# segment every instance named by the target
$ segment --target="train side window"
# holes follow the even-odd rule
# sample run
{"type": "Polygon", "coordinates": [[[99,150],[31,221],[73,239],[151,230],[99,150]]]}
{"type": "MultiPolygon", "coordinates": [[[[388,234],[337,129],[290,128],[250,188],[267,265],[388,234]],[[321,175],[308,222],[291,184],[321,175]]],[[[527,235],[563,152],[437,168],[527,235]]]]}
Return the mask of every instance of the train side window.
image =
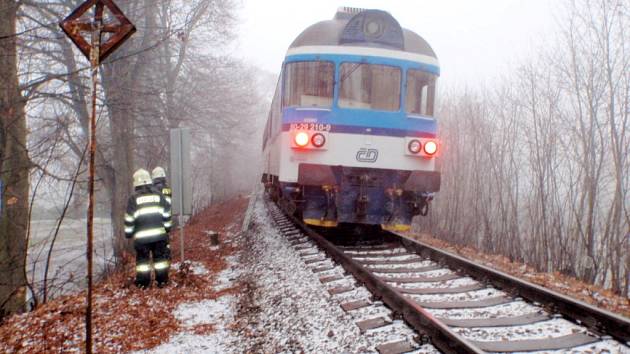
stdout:
{"type": "Polygon", "coordinates": [[[410,69],[407,74],[406,112],[410,114],[415,114],[427,116],[433,116],[434,114],[436,83],[436,76],[432,74],[419,70],[410,69]]]}
{"type": "Polygon", "coordinates": [[[284,75],[283,100],[283,107],[322,107],[327,108],[332,107],[334,82],[334,73],[335,67],[332,62],[320,61],[306,61],[302,62],[292,62],[285,65],[284,75]]]}
{"type": "Polygon", "coordinates": [[[277,84],[272,101],[270,113],[270,131],[269,135],[271,140],[273,140],[277,134],[281,131],[281,125],[282,123],[280,107],[280,101],[281,97],[280,96],[281,88],[280,83],[282,78],[280,77],[277,84]]]}
{"type": "Polygon", "coordinates": [[[339,106],[345,108],[351,108],[368,109],[386,111],[398,111],[400,108],[400,98],[401,72],[400,68],[391,66],[361,63],[342,63],[340,69],[340,81],[339,106]]]}
{"type": "Polygon", "coordinates": [[[270,135],[270,134],[271,115],[272,117],[271,110],[269,112],[267,121],[264,128],[263,137],[263,151],[267,145],[270,135]]]}

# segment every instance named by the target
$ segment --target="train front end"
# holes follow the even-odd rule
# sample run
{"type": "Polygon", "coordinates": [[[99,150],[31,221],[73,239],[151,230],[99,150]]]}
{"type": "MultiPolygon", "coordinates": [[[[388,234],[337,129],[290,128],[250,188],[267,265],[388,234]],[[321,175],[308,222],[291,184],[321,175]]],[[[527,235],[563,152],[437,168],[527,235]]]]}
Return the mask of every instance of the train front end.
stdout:
{"type": "Polygon", "coordinates": [[[415,215],[426,215],[431,200],[440,187],[440,173],[435,162],[441,148],[434,116],[435,86],[439,71],[437,58],[428,44],[415,33],[401,28],[397,21],[388,13],[376,10],[342,9],[333,20],[320,22],[308,28],[292,44],[285,59],[268,126],[267,168],[265,177],[268,187],[289,210],[300,214],[306,224],[333,228],[341,223],[381,225],[384,229],[402,231],[408,230],[415,215]],[[275,128],[273,123],[274,113],[279,121],[275,128]],[[272,139],[274,127],[279,133],[272,139]]]}

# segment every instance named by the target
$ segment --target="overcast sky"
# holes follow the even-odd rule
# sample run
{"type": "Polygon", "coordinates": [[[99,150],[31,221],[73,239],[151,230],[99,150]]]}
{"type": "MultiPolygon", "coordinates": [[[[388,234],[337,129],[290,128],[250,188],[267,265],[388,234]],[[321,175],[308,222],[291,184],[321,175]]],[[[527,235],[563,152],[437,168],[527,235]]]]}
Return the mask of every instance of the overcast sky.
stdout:
{"type": "Polygon", "coordinates": [[[292,0],[243,0],[243,7],[240,14],[239,38],[235,54],[264,69],[274,73],[278,72],[287,49],[291,42],[308,26],[319,21],[332,19],[338,7],[345,6],[380,9],[390,12],[402,26],[414,31],[427,40],[437,54],[441,64],[441,84],[476,86],[482,81],[486,83],[516,63],[526,58],[550,39],[556,28],[557,11],[561,8],[558,0],[392,0],[382,1],[362,0],[320,0],[314,1],[292,0]]]}

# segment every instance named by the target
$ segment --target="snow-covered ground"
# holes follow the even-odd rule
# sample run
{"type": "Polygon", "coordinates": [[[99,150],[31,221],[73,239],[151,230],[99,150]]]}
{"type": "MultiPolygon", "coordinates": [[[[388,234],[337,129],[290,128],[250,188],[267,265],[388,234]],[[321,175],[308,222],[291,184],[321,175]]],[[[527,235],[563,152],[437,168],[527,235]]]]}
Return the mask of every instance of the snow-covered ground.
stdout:
{"type": "Polygon", "coordinates": [[[275,230],[264,206],[260,201],[254,210],[253,219],[254,227],[247,251],[253,261],[249,266],[248,274],[250,281],[254,282],[256,289],[253,297],[254,303],[260,307],[260,312],[252,314],[255,320],[251,322],[250,329],[256,336],[248,341],[254,347],[262,352],[303,352],[316,353],[347,352],[353,353],[366,351],[370,344],[361,334],[353,319],[345,313],[331,297],[319,280],[320,274],[315,274],[304,263],[296,251],[291,248],[288,241],[275,230]]]}
{"type": "MultiPolygon", "coordinates": [[[[145,354],[176,354],[195,353],[218,354],[234,352],[234,348],[239,347],[239,338],[234,335],[229,326],[234,320],[238,298],[232,295],[226,295],[215,299],[208,299],[200,301],[180,304],[175,310],[175,316],[183,325],[183,330],[171,336],[169,341],[153,349],[137,352],[145,354]],[[210,334],[195,334],[195,326],[212,326],[213,330],[210,334]]],[[[200,275],[209,273],[200,264],[193,265],[193,272],[200,275]]],[[[227,287],[232,284],[220,282],[220,286],[227,287]]],[[[230,272],[229,268],[226,273],[230,272]]],[[[225,275],[221,279],[225,279],[225,275]]]]}
{"type": "MultiPolygon", "coordinates": [[[[417,334],[380,302],[373,299],[370,293],[322,252],[306,236],[290,241],[278,231],[260,196],[252,208],[250,232],[239,234],[240,223],[233,223],[223,229],[222,245],[198,244],[199,250],[219,256],[222,271],[216,273],[216,264],[206,260],[190,262],[190,273],[211,282],[213,286],[205,288],[209,293],[193,290],[195,294],[203,294],[174,305],[165,313],[172,313],[179,325],[161,344],[151,349],[134,352],[139,354],[196,353],[375,353],[378,345],[401,341],[412,343],[417,334]],[[357,323],[382,317],[390,325],[361,331],[357,323]],[[344,311],[340,304],[366,299],[370,306],[344,311]],[[334,289],[349,288],[337,293],[334,289]]],[[[76,279],[65,289],[70,290],[82,285],[85,272],[85,224],[83,220],[69,220],[62,227],[53,256],[51,275],[76,279]]],[[[560,318],[551,318],[545,322],[514,327],[472,328],[454,328],[460,335],[475,341],[496,341],[504,338],[517,339],[545,338],[552,331],[555,336],[581,332],[582,329],[560,318]]],[[[453,319],[504,317],[536,312],[540,309],[521,300],[482,309],[430,310],[435,316],[453,319]]],[[[32,276],[40,278],[50,230],[54,228],[54,222],[35,222],[29,257],[32,262],[39,261],[37,270],[32,276]]],[[[412,272],[396,273],[391,270],[430,267],[420,273],[424,276],[438,276],[451,273],[443,269],[430,269],[435,263],[423,260],[414,263],[394,265],[368,264],[368,268],[381,269],[383,276],[394,279],[418,275],[412,272]]],[[[489,288],[460,294],[407,295],[412,299],[423,302],[454,300],[465,301],[506,295],[501,291],[489,288]]],[[[96,225],[97,269],[101,269],[111,255],[110,220],[98,219],[96,225]]],[[[425,282],[421,285],[391,282],[396,286],[406,289],[461,286],[475,283],[471,278],[460,278],[452,280],[425,282]]],[[[625,353],[618,343],[609,340],[568,351],[559,351],[554,353],[604,352],[625,353]]],[[[349,251],[363,261],[383,261],[383,257],[360,251],[349,251]]],[[[397,249],[378,253],[392,253],[394,259],[405,260],[418,258],[397,249]]],[[[413,353],[438,353],[431,345],[420,346],[413,353]]],[[[180,263],[174,263],[173,268],[178,270],[180,263]]]]}
{"type": "MultiPolygon", "coordinates": [[[[48,273],[50,291],[53,296],[70,293],[84,286],[85,282],[87,266],[86,254],[87,232],[86,219],[72,219],[66,218],[61,225],[51,256],[51,262],[48,273]]],[[[28,252],[28,260],[27,271],[29,279],[35,286],[36,292],[42,286],[48,253],[57,225],[57,220],[33,220],[31,224],[31,233],[28,252]]],[[[95,274],[100,274],[109,263],[112,257],[111,220],[106,218],[94,218],[94,266],[95,274]]]]}
{"type": "MultiPolygon", "coordinates": [[[[331,295],[328,290],[341,285],[354,285],[354,279],[344,274],[343,269],[333,263],[314,247],[308,245],[298,250],[294,249],[288,240],[276,230],[263,202],[258,199],[252,212],[252,227],[246,237],[237,237],[240,251],[228,258],[228,267],[215,277],[214,289],[218,291],[238,285],[245,290],[235,295],[224,295],[217,298],[181,304],[175,309],[174,314],[183,325],[179,333],[173,334],[167,343],[151,350],[140,353],[279,353],[375,353],[377,345],[402,339],[409,339],[416,335],[403,321],[394,320],[392,325],[369,330],[362,334],[357,325],[358,321],[381,316],[391,321],[391,312],[379,302],[369,307],[346,312],[340,307],[340,303],[358,298],[370,299],[370,294],[365,288],[357,286],[352,291],[331,295]],[[341,275],[342,279],[324,284],[319,279],[328,275],[341,275]],[[194,328],[203,325],[212,326],[213,331],[196,335],[194,328]],[[311,269],[323,266],[330,266],[331,270],[316,273],[311,269]],[[323,259],[312,264],[305,264],[306,259],[323,259]]],[[[195,274],[205,275],[206,271],[202,265],[193,263],[191,268],[195,274]]],[[[435,349],[429,345],[420,348],[415,353],[435,353],[435,349]]]]}
{"type": "MultiPolygon", "coordinates": [[[[247,353],[376,353],[376,345],[412,339],[417,335],[404,322],[394,319],[390,310],[381,303],[371,299],[371,294],[322,252],[306,238],[301,238],[292,246],[290,241],[276,229],[263,202],[259,200],[252,212],[252,230],[245,237],[237,237],[240,251],[227,258],[229,267],[214,277],[217,292],[240,283],[244,292],[179,305],[173,313],[183,325],[180,332],[172,335],[168,342],[152,350],[140,353],[247,353]],[[379,317],[385,319],[390,325],[361,332],[356,323],[379,317]],[[345,312],[339,304],[360,299],[367,299],[373,305],[345,312]],[[195,326],[212,326],[213,331],[202,334],[195,334],[195,326]],[[346,286],[353,289],[332,295],[330,290],[346,286]],[[322,282],[325,277],[334,277],[339,279],[322,282]],[[316,268],[328,269],[315,273],[316,268]]],[[[564,320],[553,318],[548,321],[525,326],[486,328],[455,328],[461,335],[472,340],[487,340],[545,338],[551,330],[555,336],[574,333],[581,329],[564,320]]],[[[491,318],[538,311],[536,307],[520,301],[485,308],[481,314],[478,309],[450,310],[430,310],[435,315],[450,318],[491,318]]],[[[426,301],[443,301],[445,296],[466,300],[505,295],[496,289],[484,289],[456,295],[410,295],[409,297],[426,301]]],[[[560,352],[605,352],[614,348],[623,353],[617,342],[609,341],[560,352]]],[[[456,286],[469,284],[472,280],[465,278],[450,281],[436,282],[430,286],[456,286]]],[[[205,275],[209,273],[202,264],[193,263],[191,268],[194,274],[205,275]]],[[[429,345],[424,345],[413,353],[434,353],[439,352],[429,345]]],[[[431,269],[424,274],[440,275],[445,272],[431,269]]],[[[361,258],[372,259],[368,254],[361,258]]]]}
{"type": "MultiPolygon", "coordinates": [[[[176,354],[195,353],[218,354],[234,352],[234,348],[240,348],[240,339],[230,328],[235,319],[239,298],[234,295],[225,295],[212,299],[206,299],[199,301],[182,303],[174,310],[174,314],[183,326],[179,332],[172,335],[167,342],[153,349],[140,351],[136,354],[176,354]],[[196,327],[211,326],[212,330],[208,333],[196,333],[196,327]]],[[[228,267],[214,277],[214,289],[218,291],[234,286],[240,274],[240,269],[236,256],[227,257],[228,267]]],[[[201,262],[191,262],[191,270],[194,275],[209,277],[213,276],[201,262]]],[[[173,268],[178,269],[181,263],[173,263],[173,268]]]]}
{"type": "MultiPolygon", "coordinates": [[[[371,295],[364,287],[358,286],[353,278],[345,274],[342,268],[336,265],[312,244],[307,242],[294,248],[287,239],[276,230],[263,203],[259,200],[253,213],[253,229],[244,253],[249,262],[245,275],[255,288],[252,298],[255,311],[251,312],[248,326],[243,332],[248,333],[247,341],[252,352],[263,352],[348,353],[375,353],[377,345],[413,338],[416,334],[404,322],[395,320],[391,325],[369,330],[362,334],[357,325],[358,321],[380,317],[391,321],[391,311],[378,302],[371,306],[346,312],[340,307],[341,303],[361,299],[370,299],[371,295]],[[328,290],[349,285],[353,290],[332,295],[328,290]],[[329,276],[340,276],[339,280],[322,283],[320,279],[329,276]],[[316,268],[330,267],[327,271],[313,272],[316,268]]],[[[431,353],[436,352],[432,346],[423,346],[415,353],[431,353]]]]}

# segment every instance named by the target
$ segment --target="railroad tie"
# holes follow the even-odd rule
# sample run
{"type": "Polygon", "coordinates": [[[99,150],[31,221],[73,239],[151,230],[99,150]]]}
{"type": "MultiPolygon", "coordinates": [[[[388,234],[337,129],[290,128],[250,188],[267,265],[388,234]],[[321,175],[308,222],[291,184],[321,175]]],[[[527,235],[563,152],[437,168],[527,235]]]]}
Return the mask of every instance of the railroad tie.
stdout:
{"type": "Polygon", "coordinates": [[[368,319],[356,322],[357,326],[359,327],[360,331],[362,334],[371,329],[373,329],[383,327],[392,324],[392,321],[389,320],[383,317],[378,317],[376,318],[368,319]]]}
{"type": "Polygon", "coordinates": [[[350,285],[341,285],[343,286],[339,286],[329,289],[328,290],[329,294],[331,295],[335,295],[352,291],[353,289],[354,291],[354,287],[350,285]]]}
{"type": "Polygon", "coordinates": [[[376,349],[380,354],[398,354],[410,352],[418,349],[418,345],[407,340],[400,341],[382,344],[377,346],[376,349]]]}
{"type": "Polygon", "coordinates": [[[358,253],[354,253],[344,252],[347,254],[352,257],[364,258],[368,258],[372,257],[377,258],[394,257],[407,256],[417,255],[414,253],[410,253],[406,251],[405,251],[397,253],[385,252],[384,252],[358,253]]]}
{"type": "Polygon", "coordinates": [[[315,248],[315,246],[310,244],[311,243],[304,243],[294,247],[295,250],[297,251],[301,251],[310,249],[315,248]]]}
{"type": "Polygon", "coordinates": [[[469,341],[482,350],[490,352],[521,352],[547,350],[557,350],[566,349],[589,344],[599,341],[600,339],[583,333],[578,333],[554,338],[506,341],[469,341]]]}
{"type": "Polygon", "coordinates": [[[431,271],[440,269],[444,269],[442,267],[436,264],[437,265],[432,265],[420,267],[413,268],[409,267],[391,268],[387,268],[369,267],[366,269],[374,273],[393,273],[391,274],[400,273],[419,273],[431,271]]]}
{"type": "Polygon", "coordinates": [[[303,237],[302,235],[299,235],[295,237],[288,237],[286,238],[288,242],[292,243],[295,242],[303,243],[304,242],[308,242],[308,239],[303,237]]]}
{"type": "Polygon", "coordinates": [[[460,293],[477,290],[483,289],[484,285],[477,283],[474,284],[456,287],[440,288],[407,288],[395,287],[395,291],[396,290],[402,293],[419,295],[432,294],[449,294],[460,293]]]}
{"type": "Polygon", "coordinates": [[[300,257],[306,257],[319,255],[321,253],[317,250],[313,251],[309,251],[301,252],[299,254],[300,257]]]}
{"type": "MultiPolygon", "coordinates": [[[[481,308],[504,304],[508,303],[513,302],[512,298],[505,296],[498,296],[496,297],[487,298],[479,300],[453,301],[447,301],[425,302],[415,301],[418,305],[424,308],[441,309],[460,309],[481,308]]],[[[406,296],[409,298],[414,299],[410,296],[406,296]]]]}
{"type": "Polygon", "coordinates": [[[438,320],[449,326],[456,327],[476,328],[483,327],[489,327],[512,326],[525,325],[545,321],[551,319],[548,315],[538,312],[512,317],[486,318],[456,319],[442,318],[438,317],[438,320]]]}
{"type": "Polygon", "coordinates": [[[338,248],[342,249],[345,253],[345,251],[356,252],[361,252],[373,250],[389,250],[399,248],[401,247],[399,243],[388,243],[386,244],[374,246],[342,246],[338,248]]]}
{"type": "Polygon", "coordinates": [[[308,250],[317,249],[317,246],[313,245],[309,243],[304,243],[304,244],[296,246],[293,247],[293,249],[297,251],[301,251],[308,250]]]}
{"type": "Polygon", "coordinates": [[[335,281],[344,279],[345,278],[341,275],[337,274],[328,276],[321,277],[319,278],[320,282],[324,284],[327,283],[335,281]]]}
{"type": "MultiPolygon", "coordinates": [[[[415,258],[411,258],[403,260],[361,260],[353,259],[358,263],[364,265],[405,265],[417,263],[421,262],[426,261],[424,258],[418,257],[413,257],[415,258]]],[[[362,257],[358,257],[356,258],[360,258],[362,257]]]]}
{"type": "Polygon", "coordinates": [[[327,265],[325,266],[317,267],[312,269],[313,274],[314,273],[317,273],[327,271],[335,269],[333,268],[335,267],[331,265],[327,265]]]}
{"type": "Polygon", "coordinates": [[[308,239],[304,239],[300,238],[299,239],[295,239],[290,242],[290,245],[294,247],[297,246],[303,245],[310,244],[309,240],[308,239]]]}
{"type": "Polygon", "coordinates": [[[433,282],[453,280],[462,277],[454,273],[451,273],[433,277],[422,276],[402,277],[378,277],[382,280],[386,282],[397,283],[410,283],[429,282],[433,282]]]}
{"type": "Polygon", "coordinates": [[[359,299],[361,300],[357,300],[343,303],[340,305],[345,312],[347,312],[369,306],[373,305],[372,304],[369,300],[365,299],[359,299]]]}
{"type": "Polygon", "coordinates": [[[324,257],[317,257],[313,258],[304,260],[304,263],[307,265],[320,262],[326,261],[326,258],[324,257]]]}

